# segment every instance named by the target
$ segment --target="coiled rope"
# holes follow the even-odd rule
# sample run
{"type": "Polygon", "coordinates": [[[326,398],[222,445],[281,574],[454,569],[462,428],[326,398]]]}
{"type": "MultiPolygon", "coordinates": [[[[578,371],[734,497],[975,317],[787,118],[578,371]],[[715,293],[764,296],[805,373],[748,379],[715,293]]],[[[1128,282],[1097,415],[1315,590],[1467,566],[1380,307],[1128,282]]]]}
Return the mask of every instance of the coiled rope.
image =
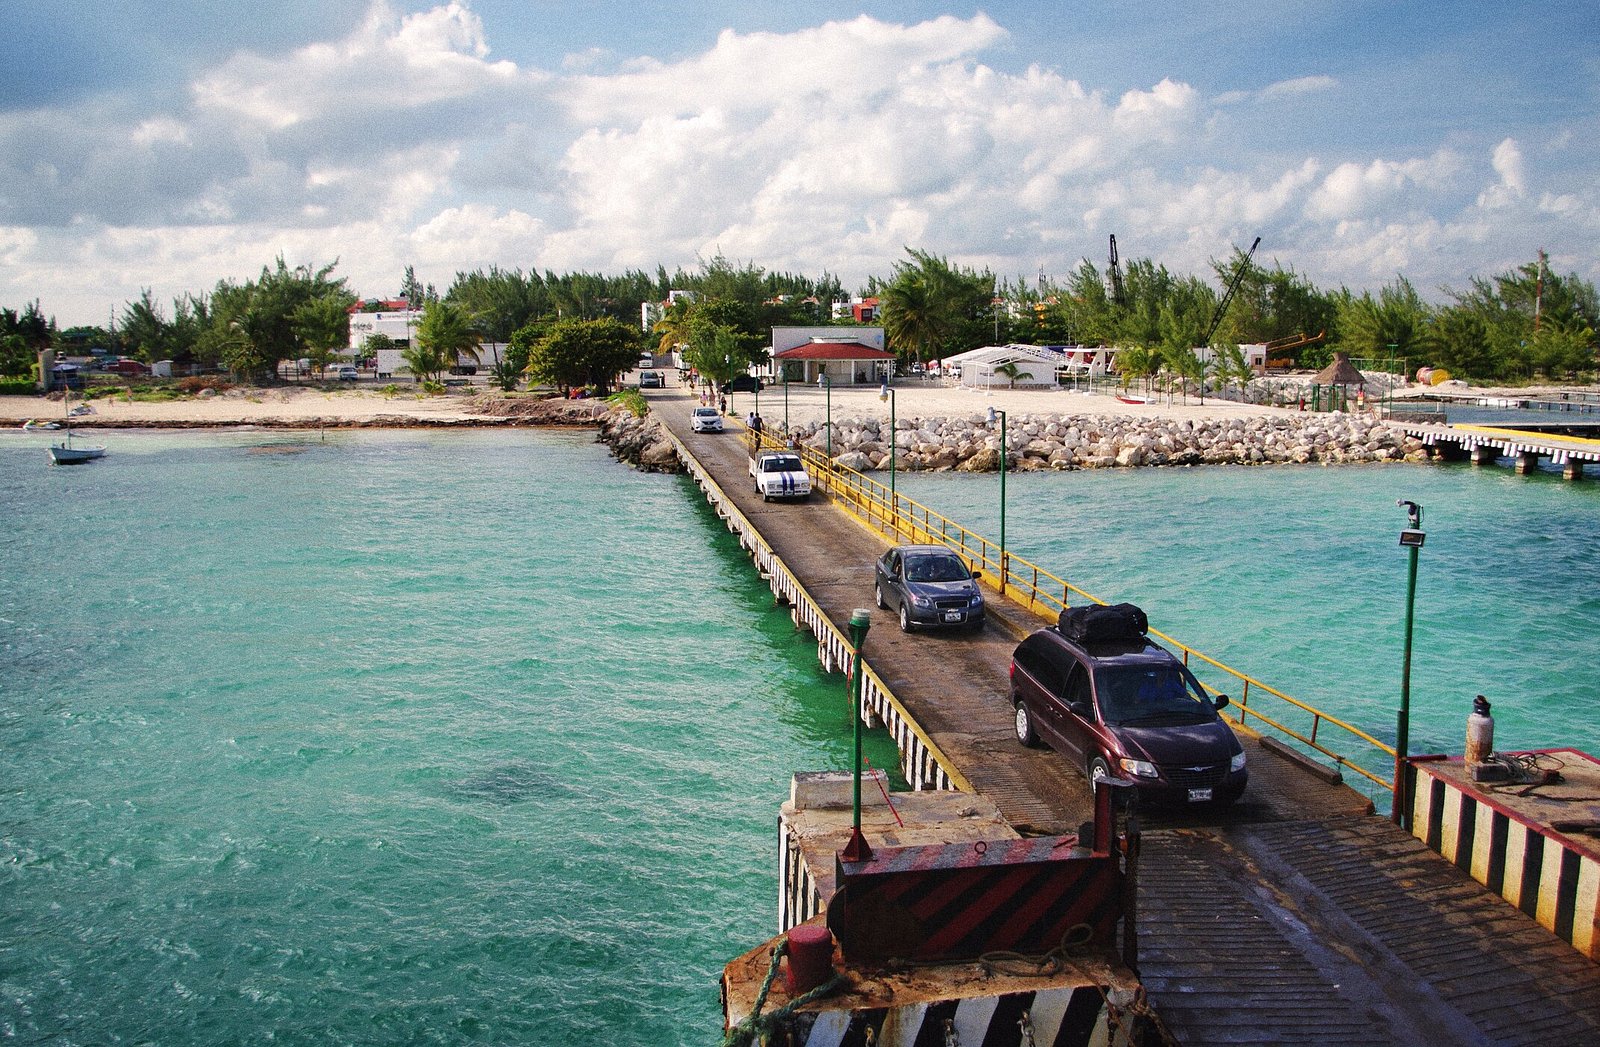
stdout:
{"type": "Polygon", "coordinates": [[[770,989],[777,976],[782,958],[788,951],[788,940],[786,936],[772,951],[770,965],[750,1014],[726,1032],[722,1047],[747,1047],[751,1045],[768,1043],[772,1034],[778,1031],[795,1011],[816,999],[832,993],[844,980],[843,974],[837,973],[826,982],[767,1014],[762,1013],[770,989]]]}

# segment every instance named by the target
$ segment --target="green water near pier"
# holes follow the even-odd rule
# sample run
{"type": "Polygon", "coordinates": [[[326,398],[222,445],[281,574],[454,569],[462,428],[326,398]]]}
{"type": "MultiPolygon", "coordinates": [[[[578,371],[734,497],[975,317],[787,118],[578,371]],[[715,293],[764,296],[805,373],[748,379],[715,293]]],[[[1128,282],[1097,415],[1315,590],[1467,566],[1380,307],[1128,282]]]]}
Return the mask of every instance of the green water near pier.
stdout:
{"type": "MultiPolygon", "coordinates": [[[[364,432],[329,434],[114,434],[108,459],[81,469],[48,468],[42,438],[0,438],[0,940],[0,1036],[36,1043],[709,1043],[720,1028],[715,979],[724,961],[774,933],[777,816],[792,770],[848,767],[851,737],[841,678],[820,673],[811,636],[796,630],[689,481],[622,469],[586,433],[364,432]]],[[[1472,693],[1491,695],[1503,745],[1600,747],[1600,495],[1594,487],[1488,469],[1393,467],[1155,470],[1009,477],[1007,527],[1012,548],[1104,597],[1142,602],[1157,627],[1384,735],[1392,735],[1404,578],[1397,496],[1426,505],[1413,688],[1415,748],[1457,750],[1472,693]]],[[[900,487],[987,534],[998,529],[997,477],[901,476],[900,487]]],[[[892,742],[875,731],[868,757],[892,764],[892,742]]]]}

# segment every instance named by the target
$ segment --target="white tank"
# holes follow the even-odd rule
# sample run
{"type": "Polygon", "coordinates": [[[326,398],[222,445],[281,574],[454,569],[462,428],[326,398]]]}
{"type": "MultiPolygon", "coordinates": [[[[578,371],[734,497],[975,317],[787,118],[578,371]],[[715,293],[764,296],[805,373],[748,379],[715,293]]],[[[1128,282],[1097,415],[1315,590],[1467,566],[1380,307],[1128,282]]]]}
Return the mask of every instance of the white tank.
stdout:
{"type": "Polygon", "coordinates": [[[1482,764],[1488,761],[1493,750],[1494,722],[1490,713],[1490,702],[1481,694],[1474,699],[1473,710],[1467,720],[1467,732],[1465,754],[1465,761],[1468,765],[1482,764]]]}

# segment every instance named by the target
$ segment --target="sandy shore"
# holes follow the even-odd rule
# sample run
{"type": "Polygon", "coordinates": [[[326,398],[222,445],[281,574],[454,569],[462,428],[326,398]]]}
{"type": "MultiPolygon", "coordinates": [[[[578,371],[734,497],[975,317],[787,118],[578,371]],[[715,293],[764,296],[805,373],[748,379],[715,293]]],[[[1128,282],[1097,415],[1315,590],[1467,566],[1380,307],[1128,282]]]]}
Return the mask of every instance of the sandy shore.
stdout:
{"type": "MultiPolygon", "coordinates": [[[[153,403],[99,397],[90,402],[95,412],[75,420],[75,427],[204,426],[409,425],[503,424],[505,420],[481,411],[464,391],[429,397],[411,393],[388,397],[372,389],[326,390],[304,386],[233,390],[210,398],[153,403]]],[[[1001,389],[982,391],[908,382],[894,387],[897,418],[952,418],[983,414],[991,406],[1013,417],[1044,414],[1107,415],[1198,420],[1282,414],[1282,409],[1208,399],[1203,407],[1196,400],[1129,405],[1110,395],[1090,395],[1067,390],[1001,389]]],[[[878,386],[837,387],[831,391],[831,408],[836,423],[849,418],[888,418],[891,406],[879,398],[878,386]]],[[[15,427],[30,419],[60,420],[62,403],[39,397],[0,396],[0,426],[15,427]]],[[[821,422],[828,408],[830,396],[814,386],[790,385],[786,399],[790,424],[821,422]]],[[[786,413],[783,387],[771,387],[760,394],[759,410],[769,425],[781,424],[786,413]]],[[[754,394],[734,393],[730,408],[740,420],[757,405],[754,394]]],[[[693,395],[675,382],[665,390],[646,394],[653,398],[679,398],[693,395]]]]}

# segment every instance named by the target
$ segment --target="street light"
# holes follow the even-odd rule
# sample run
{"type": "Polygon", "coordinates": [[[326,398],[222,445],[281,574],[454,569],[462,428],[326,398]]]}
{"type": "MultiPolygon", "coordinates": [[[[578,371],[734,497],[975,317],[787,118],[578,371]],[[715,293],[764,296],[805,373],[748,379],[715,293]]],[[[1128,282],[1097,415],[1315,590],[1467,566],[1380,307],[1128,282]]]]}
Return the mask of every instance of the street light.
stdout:
{"type": "Polygon", "coordinates": [[[896,391],[889,387],[887,375],[880,390],[880,400],[889,402],[891,412],[890,439],[890,467],[891,517],[895,531],[898,532],[897,520],[898,516],[898,506],[896,492],[897,432],[896,425],[896,391]]]}
{"type": "Polygon", "coordinates": [[[825,423],[826,435],[826,453],[828,461],[832,463],[831,444],[831,378],[822,370],[818,377],[818,386],[826,389],[826,419],[825,423]]]}
{"type": "Polygon", "coordinates": [[[784,398],[784,420],[783,431],[786,442],[789,434],[788,389],[787,367],[784,364],[782,374],[782,379],[784,398]]]}
{"type": "Polygon", "coordinates": [[[1391,821],[1409,830],[1411,817],[1405,798],[1405,766],[1409,743],[1410,676],[1414,618],[1413,614],[1419,552],[1425,541],[1425,534],[1421,529],[1423,507],[1412,501],[1397,499],[1397,505],[1408,509],[1408,527],[1400,533],[1399,545],[1409,548],[1409,562],[1400,706],[1397,716],[1397,726],[1395,772],[1391,821]]]}
{"type": "Polygon", "coordinates": [[[1006,431],[1007,413],[1003,410],[997,410],[990,405],[987,412],[987,422],[992,426],[998,417],[1000,425],[1000,512],[999,535],[999,589],[1001,596],[1005,595],[1007,576],[1005,527],[1006,513],[1006,470],[1008,457],[1006,431]]]}
{"type": "Polygon", "coordinates": [[[861,709],[862,680],[864,675],[861,653],[870,625],[870,610],[858,607],[852,613],[849,623],[849,633],[852,646],[853,701],[852,712],[854,741],[853,794],[853,819],[851,836],[839,857],[845,862],[862,862],[872,860],[872,851],[861,831],[862,716],[861,709]]]}

